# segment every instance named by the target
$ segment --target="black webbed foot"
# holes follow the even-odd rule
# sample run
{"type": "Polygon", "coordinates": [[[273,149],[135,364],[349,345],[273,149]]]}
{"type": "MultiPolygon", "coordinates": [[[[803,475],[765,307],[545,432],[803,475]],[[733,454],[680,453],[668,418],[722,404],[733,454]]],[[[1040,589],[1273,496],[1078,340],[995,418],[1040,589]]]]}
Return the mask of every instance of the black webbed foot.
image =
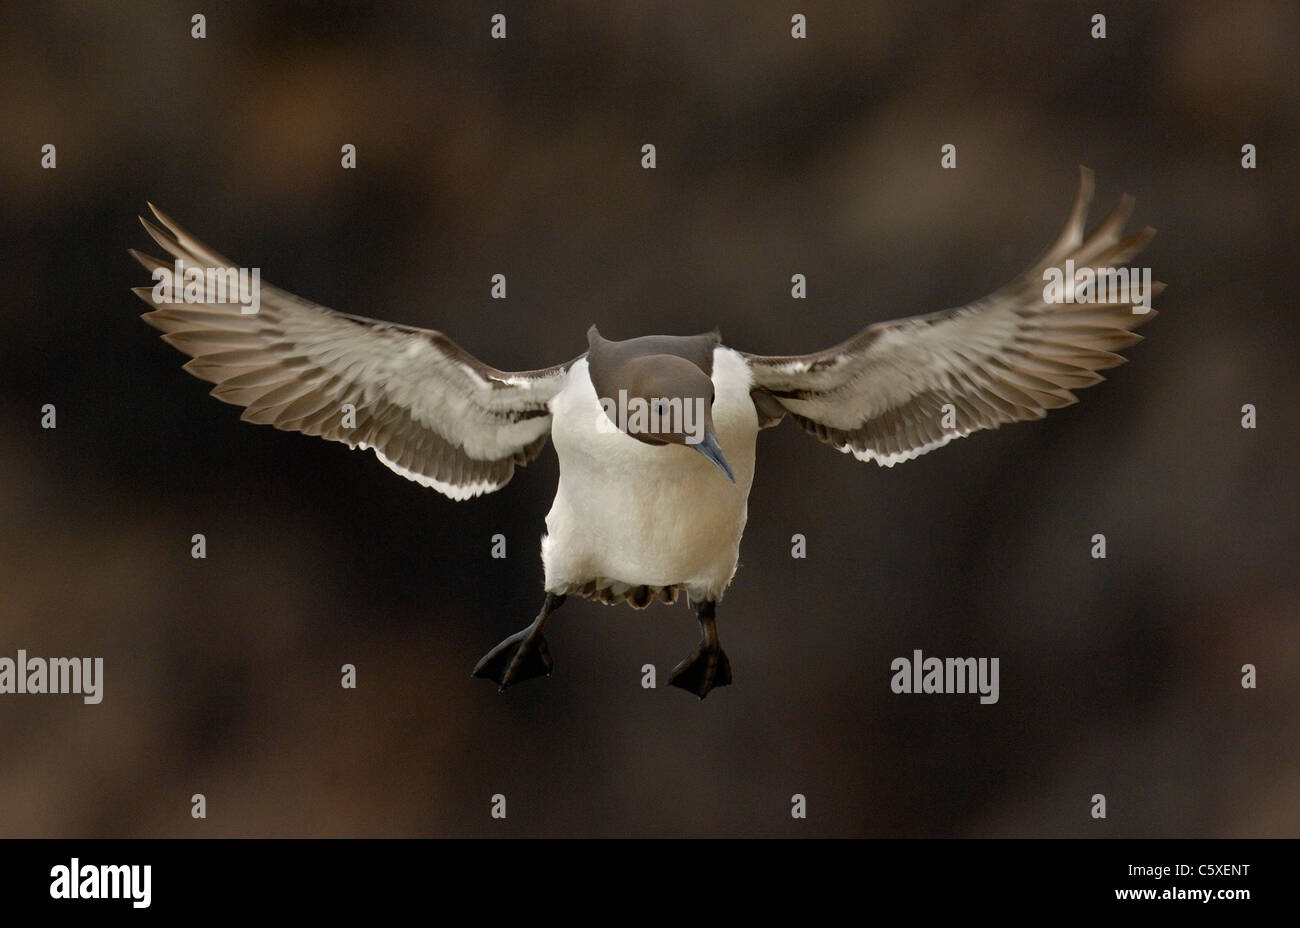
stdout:
{"type": "Polygon", "coordinates": [[[732,684],[730,663],[718,640],[715,618],[716,601],[705,601],[692,604],[701,628],[701,639],[699,645],[692,654],[675,667],[670,680],[671,685],[690,691],[703,700],[713,688],[732,684]]]}
{"type": "Polygon", "coordinates": [[[501,692],[513,684],[536,677],[550,675],[553,665],[548,644],[542,633],[542,629],[551,613],[564,603],[565,596],[548,592],[540,613],[529,627],[505,639],[481,659],[472,672],[473,677],[488,679],[497,683],[501,692]]]}
{"type": "Polygon", "coordinates": [[[553,663],[546,640],[540,631],[535,631],[530,627],[505,639],[480,660],[471,676],[493,680],[502,690],[511,685],[535,677],[551,674],[553,663]]]}
{"type": "Polygon", "coordinates": [[[677,665],[672,674],[670,684],[695,693],[702,701],[713,688],[731,684],[732,680],[730,665],[727,656],[721,647],[708,648],[702,643],[690,656],[677,665]]]}

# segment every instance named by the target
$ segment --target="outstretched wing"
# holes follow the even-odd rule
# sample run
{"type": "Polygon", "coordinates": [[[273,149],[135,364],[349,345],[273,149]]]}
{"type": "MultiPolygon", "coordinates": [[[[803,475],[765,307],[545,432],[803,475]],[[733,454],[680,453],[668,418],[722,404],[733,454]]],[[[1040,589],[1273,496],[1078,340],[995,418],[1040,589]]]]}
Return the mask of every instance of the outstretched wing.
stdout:
{"type": "MultiPolygon", "coordinates": [[[[193,359],[183,369],[216,385],[210,394],[225,402],[245,407],[243,420],[319,436],[373,452],[394,472],[459,500],[497,490],[510,481],[515,467],[534,459],[547,442],[551,423],[547,401],[557,393],[572,362],[536,371],[504,372],[483,364],[440,332],[374,320],[333,311],[266,284],[260,284],[260,309],[250,314],[234,301],[218,301],[206,290],[200,298],[211,302],[184,302],[181,281],[177,280],[171,302],[157,302],[154,294],[169,297],[164,288],[137,287],[133,291],[154,308],[141,318],[164,332],[163,339],[193,359]]],[[[151,205],[161,226],[140,218],[153,239],[185,268],[237,270],[231,262],[204,246],[151,205]]],[[[177,268],[132,249],[131,254],[151,271],[177,268]]]]}
{"type": "Polygon", "coordinates": [[[768,413],[765,424],[774,424],[786,412],[800,426],[841,451],[888,466],[911,459],[975,431],[1013,421],[1042,418],[1048,410],[1076,403],[1074,391],[1105,379],[1096,372],[1124,362],[1116,352],[1142,339],[1131,330],[1155,315],[1148,300],[1164,286],[1155,282],[1144,295],[1126,289],[1127,297],[1108,284],[1103,302],[1046,302],[1044,274],[1056,267],[1070,290],[1069,260],[1075,269],[1120,269],[1146,245],[1156,230],[1147,227],[1125,238],[1121,236],[1134,204],[1126,195],[1097,227],[1085,237],[1086,216],[1093,189],[1093,173],[1083,168],[1080,186],[1063,231],[1039,262],[1008,286],[979,301],[955,309],[871,325],[838,346],[814,354],[780,357],[745,355],[753,371],[755,398],[768,413]]]}

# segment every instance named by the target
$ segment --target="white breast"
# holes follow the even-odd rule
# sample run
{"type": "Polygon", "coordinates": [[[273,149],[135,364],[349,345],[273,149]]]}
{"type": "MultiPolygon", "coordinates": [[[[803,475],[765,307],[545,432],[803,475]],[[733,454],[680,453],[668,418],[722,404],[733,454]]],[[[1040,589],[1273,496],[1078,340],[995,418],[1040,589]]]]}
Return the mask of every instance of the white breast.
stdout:
{"type": "Polygon", "coordinates": [[[735,475],[735,485],[698,451],[678,445],[651,446],[599,424],[604,418],[584,359],[573,364],[563,389],[551,402],[552,438],[560,463],[559,487],[546,521],[548,534],[542,543],[547,592],[574,593],[594,583],[597,589],[681,586],[692,600],[719,599],[735,571],[754,465],[757,415],[749,394],[751,379],[747,364],[737,352],[719,346],[712,361],[715,398],[712,413],[717,439],[735,475]]]}

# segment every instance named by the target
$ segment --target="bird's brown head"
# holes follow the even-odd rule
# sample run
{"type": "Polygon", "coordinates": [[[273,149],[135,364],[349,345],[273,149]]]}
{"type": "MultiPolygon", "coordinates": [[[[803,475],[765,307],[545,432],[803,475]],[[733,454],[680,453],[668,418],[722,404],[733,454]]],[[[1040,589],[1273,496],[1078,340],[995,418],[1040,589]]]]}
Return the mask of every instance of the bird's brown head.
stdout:
{"type": "Polygon", "coordinates": [[[696,350],[689,342],[704,335],[680,340],[689,343],[683,346],[674,345],[675,337],[655,336],[621,342],[603,340],[593,328],[589,336],[589,373],[605,417],[614,427],[635,439],[649,445],[684,445],[704,455],[734,482],[734,475],[716,439],[712,414],[715,390],[711,376],[694,361],[682,356],[696,350]]]}

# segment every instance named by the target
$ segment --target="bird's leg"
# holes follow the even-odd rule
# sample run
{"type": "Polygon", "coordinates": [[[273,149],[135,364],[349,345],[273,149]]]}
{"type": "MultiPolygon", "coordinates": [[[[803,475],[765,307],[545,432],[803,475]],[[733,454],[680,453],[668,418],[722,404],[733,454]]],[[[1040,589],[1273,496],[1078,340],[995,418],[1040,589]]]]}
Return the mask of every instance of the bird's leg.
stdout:
{"type": "Polygon", "coordinates": [[[473,671],[471,676],[489,679],[497,683],[501,691],[511,685],[536,676],[549,675],[552,668],[552,661],[547,643],[542,633],[542,629],[549,616],[564,603],[566,596],[547,592],[543,606],[534,621],[525,629],[505,639],[480,660],[473,671]]]}
{"type": "Polygon", "coordinates": [[[669,683],[694,693],[702,700],[714,687],[729,685],[732,681],[729,660],[720,646],[716,628],[715,614],[716,602],[711,600],[691,604],[701,627],[701,641],[695,651],[674,669],[669,683]]]}

